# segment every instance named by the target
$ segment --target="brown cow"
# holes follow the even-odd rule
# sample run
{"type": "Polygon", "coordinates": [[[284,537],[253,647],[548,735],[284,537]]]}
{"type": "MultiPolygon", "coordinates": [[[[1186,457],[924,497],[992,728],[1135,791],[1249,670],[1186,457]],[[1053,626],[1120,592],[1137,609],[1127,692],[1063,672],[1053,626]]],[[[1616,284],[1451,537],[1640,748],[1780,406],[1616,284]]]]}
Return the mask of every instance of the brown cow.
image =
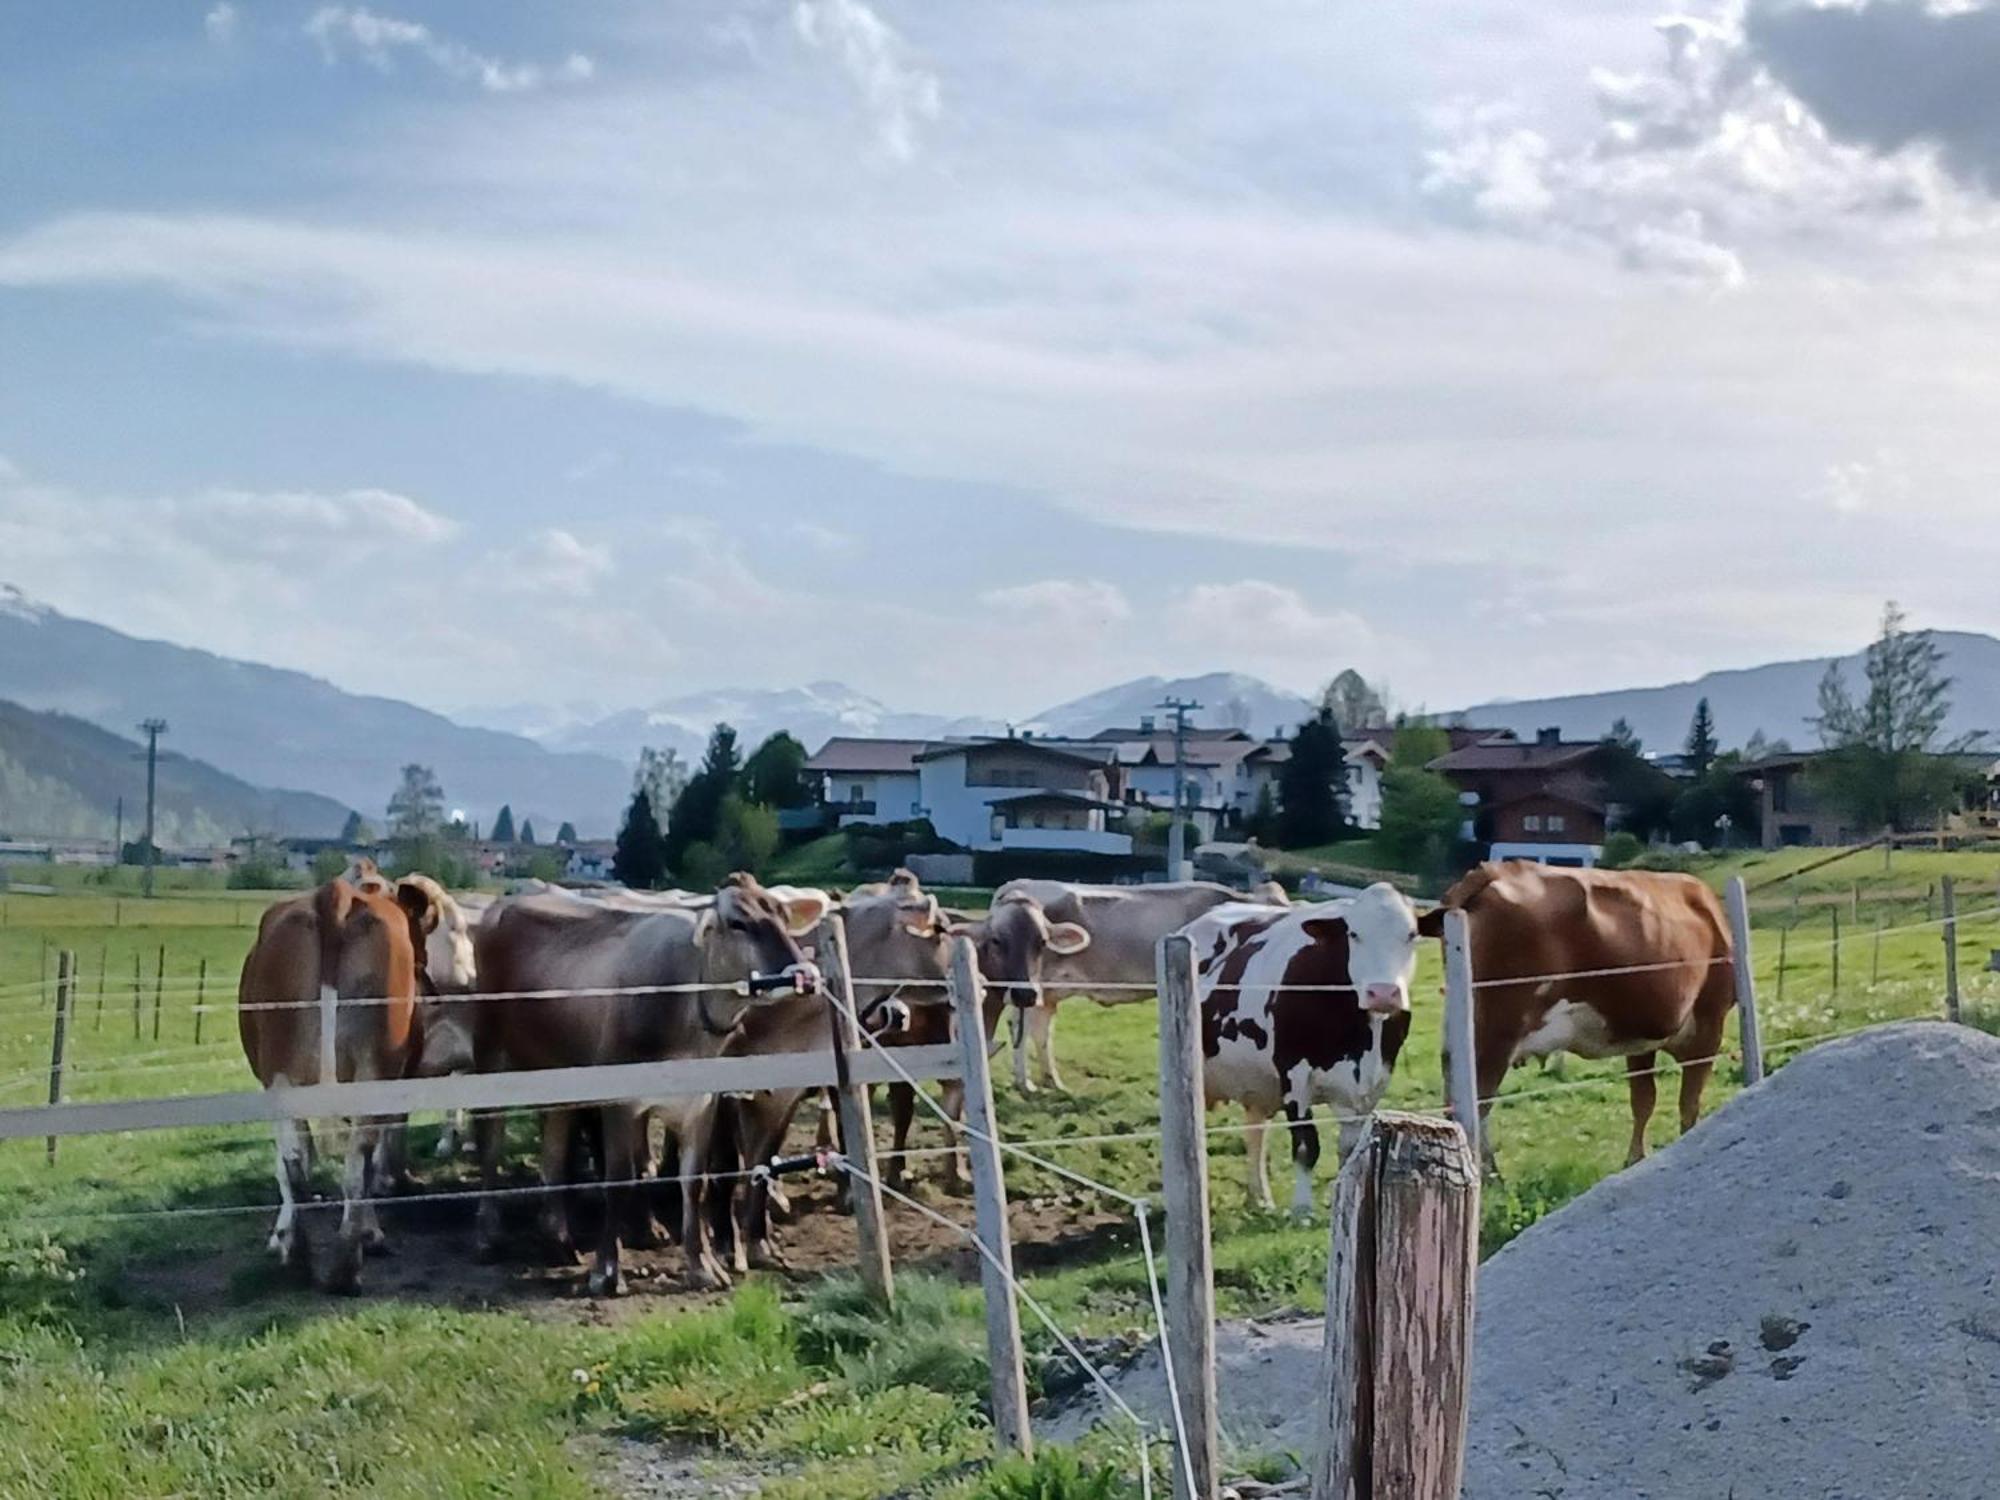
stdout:
{"type": "MultiPolygon", "coordinates": [[[[239,1028],[246,1059],[265,1088],[398,1078],[410,1071],[422,1051],[418,956],[436,916],[422,887],[405,886],[393,897],[335,880],[313,892],[277,903],[265,912],[239,982],[239,1028]],[[330,998],[335,1008],[332,1079],[323,1071],[322,1006],[330,998]]],[[[354,1291],[365,1251],[381,1247],[383,1235],[369,1198],[386,1182],[389,1132],[381,1119],[349,1121],[338,1256],[327,1277],[330,1290],[354,1291]]],[[[277,1174],[282,1204],[269,1242],[284,1265],[309,1276],[309,1243],[295,1222],[299,1197],[309,1194],[309,1136],[302,1122],[286,1120],[276,1126],[277,1174]]]]}
{"type": "MultiPolygon", "coordinates": [[[[1475,1052],[1483,1118],[1511,1065],[1565,1051],[1589,1058],[1626,1057],[1633,1119],[1628,1165],[1645,1157],[1645,1132],[1656,1102],[1654,1054],[1663,1049],[1681,1064],[1680,1113],[1683,1132],[1692,1128],[1734,998],[1729,927],[1720,901],[1705,883],[1684,874],[1549,867],[1524,860],[1481,864],[1458,882],[1422,924],[1427,936],[1440,934],[1445,909],[1462,909],[1468,917],[1475,996],[1475,1052]]],[[[1491,1126],[1481,1131],[1487,1162],[1493,1164],[1491,1126]]]]}

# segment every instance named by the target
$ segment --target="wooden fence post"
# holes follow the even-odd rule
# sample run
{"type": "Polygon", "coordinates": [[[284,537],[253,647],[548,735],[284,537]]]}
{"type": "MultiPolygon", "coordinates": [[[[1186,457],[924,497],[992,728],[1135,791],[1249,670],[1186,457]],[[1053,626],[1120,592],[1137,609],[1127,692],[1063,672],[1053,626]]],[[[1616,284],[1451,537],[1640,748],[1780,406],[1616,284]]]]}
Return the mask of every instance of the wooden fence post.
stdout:
{"type": "Polygon", "coordinates": [[[826,922],[826,950],[831,959],[828,977],[836,983],[837,1001],[828,1006],[836,1079],[836,1095],[844,1153],[860,1172],[849,1177],[849,1196],[859,1241],[859,1270],[862,1281],[886,1306],[893,1302],[893,1277],[876,1155],[871,1106],[867,1087],[850,1081],[848,1056],[862,1049],[853,982],[842,916],[833,912],[826,922]]]}
{"type": "Polygon", "coordinates": [[[1833,995],[1838,996],[1840,988],[1840,962],[1841,956],[1840,915],[1837,904],[1828,909],[1831,920],[1831,990],[1833,995]]]}
{"type": "MultiPolygon", "coordinates": [[[[1730,878],[1726,890],[1726,902],[1732,930],[1733,967],[1745,1086],[1759,1083],[1765,1077],[1752,962],[1749,910],[1743,879],[1738,876],[1730,878]]],[[[1779,989],[1782,993],[1785,929],[1781,928],[1779,989]]]]}
{"type": "Polygon", "coordinates": [[[1788,924],[1780,926],[1780,939],[1775,991],[1775,1002],[1781,1005],[1784,999],[1785,981],[1788,957],[1788,943],[1790,926],[1788,924]]]}
{"type": "Polygon", "coordinates": [[[1884,923],[1882,915],[1878,912],[1875,920],[1871,962],[1870,985],[1872,989],[1879,984],[1881,949],[1884,923]]]}
{"type": "Polygon", "coordinates": [[[100,945],[99,981],[97,989],[93,1031],[101,1031],[103,1021],[104,1005],[108,976],[108,945],[100,945]]]}
{"type": "Polygon", "coordinates": [[[197,998],[194,1011],[194,1042],[197,1046],[201,1045],[205,1002],[206,957],[199,960],[197,987],[197,998]]]}
{"type": "Polygon", "coordinates": [[[972,940],[962,937],[953,940],[948,984],[964,1078],[965,1110],[964,1139],[975,1195],[975,1229],[988,1254],[981,1256],[993,1421],[1001,1445],[1026,1455],[1032,1452],[1020,1326],[1013,1284],[1011,1241],[986,1046],[983,990],[972,940]]]}
{"type": "Polygon", "coordinates": [[[132,1017],[133,1039],[136,1041],[140,1039],[142,1032],[141,1012],[142,1008],[142,996],[141,955],[135,950],[133,958],[132,997],[132,1017]]]}
{"type": "Polygon", "coordinates": [[[1952,876],[1946,874],[1940,882],[1943,921],[1942,930],[1945,953],[1946,986],[1945,1003],[1947,1018],[1955,1023],[1961,1020],[1961,1008],[1958,969],[1955,883],[1952,876]]]}
{"type": "Polygon", "coordinates": [[[1156,980],[1159,1008],[1162,1150],[1167,1262],[1167,1339],[1173,1362],[1173,1391],[1178,1395],[1179,1424],[1188,1446],[1187,1462],[1174,1468],[1173,1492],[1177,1500],[1214,1500],[1218,1494],[1219,1446],[1218,1400],[1214,1356],[1214,1298],[1201,1036],[1192,939],[1175,933],[1162,939],[1156,950],[1156,980]]]}
{"type": "Polygon", "coordinates": [[[1451,1114],[1465,1135],[1476,1161],[1482,1159],[1482,1121],[1478,1098],[1475,1032],[1475,986],[1471,962],[1468,918],[1464,910],[1446,910],[1443,920],[1445,1003],[1443,1042],[1446,1095],[1451,1114]]]}
{"type": "Polygon", "coordinates": [[[156,974],[156,983],[152,1009],[152,1040],[159,1040],[161,1033],[161,1015],[164,981],[164,973],[166,948],[163,943],[158,950],[156,974]]]}
{"type": "MultiPolygon", "coordinates": [[[[51,1106],[61,1103],[67,1034],[74,1005],[75,970],[75,953],[66,949],[59,953],[48,1101],[51,1106]]],[[[52,1135],[46,1138],[46,1161],[52,1167],[57,1159],[58,1137],[52,1135]]]]}
{"type": "Polygon", "coordinates": [[[1337,1178],[1332,1219],[1318,1432],[1310,1495],[1318,1500],[1457,1500],[1462,1484],[1480,1209],[1480,1175],[1477,1159],[1456,1123],[1400,1113],[1377,1112],[1337,1178]]]}

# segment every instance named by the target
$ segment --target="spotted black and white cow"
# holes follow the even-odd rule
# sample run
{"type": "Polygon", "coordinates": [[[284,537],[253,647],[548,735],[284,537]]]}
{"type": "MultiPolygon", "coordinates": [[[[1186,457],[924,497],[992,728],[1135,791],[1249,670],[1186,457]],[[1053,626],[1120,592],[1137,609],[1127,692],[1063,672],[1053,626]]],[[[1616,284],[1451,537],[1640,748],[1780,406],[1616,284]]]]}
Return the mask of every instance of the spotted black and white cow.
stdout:
{"type": "Polygon", "coordinates": [[[1237,1101],[1246,1109],[1251,1199],[1257,1207],[1273,1207],[1265,1160],[1266,1122],[1281,1111],[1291,1130],[1295,1171],[1294,1214],[1309,1213],[1320,1144],[1312,1107],[1323,1102],[1339,1112],[1343,1157],[1356,1135],[1359,1120],[1377,1107],[1410,1027],[1410,987],[1418,946],[1417,914],[1404,896],[1388,884],[1377,884],[1346,900],[1287,909],[1236,903],[1206,913],[1182,930],[1194,941],[1207,1105],[1237,1101]]]}

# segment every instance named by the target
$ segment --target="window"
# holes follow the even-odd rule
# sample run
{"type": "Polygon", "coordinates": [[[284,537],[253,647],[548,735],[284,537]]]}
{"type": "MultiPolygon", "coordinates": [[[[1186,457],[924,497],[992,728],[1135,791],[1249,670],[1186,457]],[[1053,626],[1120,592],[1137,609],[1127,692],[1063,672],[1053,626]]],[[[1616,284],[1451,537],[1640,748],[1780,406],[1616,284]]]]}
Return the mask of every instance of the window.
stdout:
{"type": "Polygon", "coordinates": [[[852,803],[857,803],[867,800],[865,784],[861,783],[852,783],[849,787],[849,795],[848,800],[852,803]]]}
{"type": "Polygon", "coordinates": [[[1523,829],[1527,832],[1540,832],[1542,825],[1542,817],[1537,814],[1525,814],[1522,820],[1523,829]]]}
{"type": "Polygon", "coordinates": [[[1563,832],[1566,828],[1566,816],[1559,814],[1550,814],[1547,819],[1547,829],[1551,832],[1563,832]]]}

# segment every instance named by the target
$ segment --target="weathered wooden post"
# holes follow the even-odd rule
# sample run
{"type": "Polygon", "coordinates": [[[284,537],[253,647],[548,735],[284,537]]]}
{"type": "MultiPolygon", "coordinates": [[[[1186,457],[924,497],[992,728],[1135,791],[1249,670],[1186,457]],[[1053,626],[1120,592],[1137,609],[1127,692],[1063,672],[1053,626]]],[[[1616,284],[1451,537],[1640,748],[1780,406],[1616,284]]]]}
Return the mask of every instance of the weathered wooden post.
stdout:
{"type": "Polygon", "coordinates": [[[972,940],[962,936],[953,941],[948,984],[963,1072],[965,1117],[963,1134],[975,1195],[975,1229],[988,1254],[981,1255],[993,1421],[1001,1445],[1024,1454],[1032,1452],[1020,1326],[1014,1294],[1010,1234],[986,1046],[982,986],[972,940]]]}
{"type": "MultiPolygon", "coordinates": [[[[1764,1067],[1753,972],[1748,902],[1743,879],[1738,876],[1730,879],[1726,888],[1726,903],[1732,931],[1732,955],[1745,1085],[1754,1085],[1764,1078],[1764,1067]]],[[[1785,929],[1781,928],[1779,991],[1782,995],[1785,929]]]]}
{"type": "Polygon", "coordinates": [[[142,994],[141,955],[135,951],[133,957],[132,998],[132,1024],[134,1041],[140,1040],[142,1032],[142,994]]]}
{"type": "Polygon", "coordinates": [[[197,1046],[201,1045],[205,1004],[206,958],[202,957],[199,962],[197,984],[197,997],[194,1010],[194,1042],[197,1046]]]}
{"type": "Polygon", "coordinates": [[[859,1269],[862,1282],[886,1305],[893,1302],[893,1278],[875,1147],[875,1139],[868,1088],[850,1080],[849,1058],[862,1047],[843,917],[833,912],[826,921],[826,950],[831,959],[827,976],[836,988],[836,1000],[828,1008],[836,1078],[836,1095],[845,1155],[860,1171],[849,1178],[850,1199],[859,1242],[859,1269]]]}
{"type": "Polygon", "coordinates": [[[159,1041],[161,1033],[161,1015],[163,995],[166,947],[163,943],[159,948],[156,971],[156,980],[152,1011],[152,1040],[159,1041]]]}
{"type": "Polygon", "coordinates": [[[1788,955],[1788,943],[1790,926],[1787,924],[1780,927],[1780,938],[1775,993],[1776,1004],[1783,1005],[1788,955]]]}
{"type": "Polygon", "coordinates": [[[1201,1036],[1192,939],[1175,933],[1162,939],[1156,950],[1156,983],[1159,1007],[1163,1188],[1167,1245],[1167,1333],[1172,1359],[1172,1390],[1178,1398],[1178,1431],[1185,1434],[1187,1463],[1174,1467],[1175,1500],[1214,1500],[1219,1492],[1219,1411],[1214,1358],[1214,1298],[1201,1036]]]}
{"type": "Polygon", "coordinates": [[[1872,989],[1879,984],[1880,965],[1884,920],[1879,910],[1875,919],[1871,961],[1870,985],[1872,989]]]}
{"type": "Polygon", "coordinates": [[[1460,909],[1447,910],[1443,920],[1445,991],[1443,1046],[1447,1102],[1453,1119],[1460,1125],[1477,1161],[1482,1159],[1482,1122],[1478,1096],[1474,1018],[1475,985],[1471,962],[1468,915],[1460,909]]]}
{"type": "Polygon", "coordinates": [[[1480,1210],[1480,1175],[1477,1158],[1456,1122],[1378,1111],[1339,1174],[1334,1192],[1318,1430],[1310,1494],[1322,1500],[1457,1500],[1462,1482],[1480,1210]]]}
{"type": "MultiPolygon", "coordinates": [[[[75,953],[66,949],[59,954],[48,1102],[53,1107],[61,1102],[67,1033],[74,1006],[75,968],[75,953]]],[[[52,1135],[46,1138],[46,1160],[51,1167],[56,1163],[59,1137],[52,1135]]]]}
{"type": "Polygon", "coordinates": [[[1831,990],[1834,997],[1840,993],[1840,965],[1841,955],[1840,914],[1837,905],[1829,907],[1831,923],[1831,990]]]}
{"type": "Polygon", "coordinates": [[[44,1006],[49,1005],[54,998],[50,986],[50,966],[49,962],[50,948],[49,941],[45,938],[40,941],[38,966],[40,985],[40,1003],[44,1006]]]}
{"type": "Polygon", "coordinates": [[[97,988],[93,1031],[101,1031],[103,1022],[104,1006],[108,976],[108,945],[100,945],[99,980],[97,988]]]}
{"type": "Polygon", "coordinates": [[[1946,986],[1945,1003],[1947,1018],[1955,1023],[1961,1020],[1961,1006],[1958,967],[1955,885],[1952,875],[1945,875],[1940,882],[1942,906],[1942,931],[1945,954],[1946,986]]]}

